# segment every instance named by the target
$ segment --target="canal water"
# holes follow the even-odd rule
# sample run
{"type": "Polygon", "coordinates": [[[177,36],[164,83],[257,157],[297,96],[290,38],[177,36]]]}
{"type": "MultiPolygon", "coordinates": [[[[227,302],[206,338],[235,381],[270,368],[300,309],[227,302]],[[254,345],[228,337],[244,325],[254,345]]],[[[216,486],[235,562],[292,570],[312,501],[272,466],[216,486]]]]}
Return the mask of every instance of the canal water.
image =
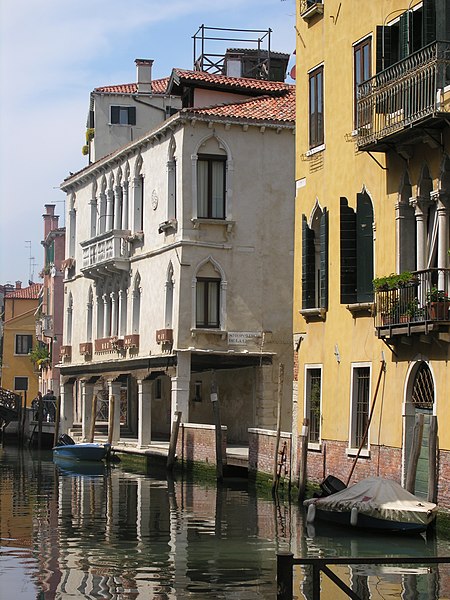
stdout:
{"type": "MultiPolygon", "coordinates": [[[[158,600],[187,599],[276,599],[276,552],[289,550],[302,557],[363,556],[442,556],[450,554],[449,540],[427,539],[423,536],[374,536],[341,529],[305,527],[303,511],[295,504],[258,497],[244,479],[228,480],[220,489],[213,483],[193,483],[178,475],[176,480],[129,472],[121,463],[110,468],[97,464],[54,463],[50,451],[36,452],[6,446],[0,449],[0,600],[44,600],[82,598],[158,600]]],[[[450,570],[446,567],[406,567],[371,566],[334,568],[335,572],[363,598],[424,600],[450,597],[450,570]]],[[[312,599],[310,577],[298,566],[294,575],[295,597],[312,599]]],[[[323,577],[321,599],[336,600],[347,597],[323,577]]]]}

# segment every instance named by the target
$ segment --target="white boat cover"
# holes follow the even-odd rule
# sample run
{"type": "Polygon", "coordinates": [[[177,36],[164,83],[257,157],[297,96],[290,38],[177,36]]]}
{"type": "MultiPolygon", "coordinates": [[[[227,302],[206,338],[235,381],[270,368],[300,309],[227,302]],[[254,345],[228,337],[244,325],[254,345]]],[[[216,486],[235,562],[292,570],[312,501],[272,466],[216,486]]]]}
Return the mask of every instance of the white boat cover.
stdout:
{"type": "Polygon", "coordinates": [[[421,500],[403,488],[395,481],[378,477],[371,477],[363,480],[341,491],[326,497],[309,499],[304,502],[305,507],[313,503],[318,510],[337,512],[347,512],[356,507],[359,513],[379,519],[404,523],[422,523],[427,525],[434,519],[437,509],[436,504],[421,500]]]}

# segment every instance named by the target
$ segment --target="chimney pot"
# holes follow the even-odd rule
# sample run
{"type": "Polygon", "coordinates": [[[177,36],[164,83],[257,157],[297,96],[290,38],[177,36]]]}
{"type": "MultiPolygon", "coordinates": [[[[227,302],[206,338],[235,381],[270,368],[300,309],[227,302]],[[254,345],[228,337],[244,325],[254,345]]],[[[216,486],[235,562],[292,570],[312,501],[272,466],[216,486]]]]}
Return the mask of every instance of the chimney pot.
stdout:
{"type": "Polygon", "coordinates": [[[135,62],[137,69],[137,89],[138,93],[151,93],[152,89],[151,87],[152,77],[152,66],[154,61],[151,59],[136,59],[135,62]]]}
{"type": "Polygon", "coordinates": [[[16,284],[16,288],[17,290],[21,289],[22,283],[21,281],[16,281],[15,284],[16,284]]]}

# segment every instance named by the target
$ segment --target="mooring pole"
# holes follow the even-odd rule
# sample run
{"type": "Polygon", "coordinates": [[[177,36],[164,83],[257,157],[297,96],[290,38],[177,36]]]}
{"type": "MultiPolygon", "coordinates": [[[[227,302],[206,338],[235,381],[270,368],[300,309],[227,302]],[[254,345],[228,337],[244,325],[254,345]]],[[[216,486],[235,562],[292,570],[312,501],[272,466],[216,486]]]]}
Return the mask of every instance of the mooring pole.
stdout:
{"type": "Polygon", "coordinates": [[[60,413],[61,397],[58,395],[56,399],[56,410],[55,414],[54,433],[54,444],[52,445],[56,446],[57,444],[59,433],[60,417],[60,413]]]}
{"type": "Polygon", "coordinates": [[[95,434],[95,426],[97,411],[97,395],[95,394],[93,398],[92,404],[91,421],[90,426],[90,430],[88,442],[93,443],[95,434]]]}
{"type": "Polygon", "coordinates": [[[279,480],[278,473],[279,451],[281,431],[281,417],[282,397],[283,391],[284,369],[284,364],[280,362],[279,367],[278,384],[277,407],[277,426],[275,447],[274,458],[273,479],[272,488],[272,496],[274,497],[277,491],[279,480]]]}
{"type": "Polygon", "coordinates": [[[431,502],[436,503],[437,499],[437,464],[438,442],[438,429],[437,416],[433,415],[431,418],[429,433],[429,469],[428,492],[428,501],[431,502]]]}
{"type": "Polygon", "coordinates": [[[108,444],[112,444],[114,428],[115,406],[115,399],[114,395],[110,395],[109,406],[109,412],[108,433],[108,444]]]}
{"type": "Polygon", "coordinates": [[[277,600],[293,600],[293,563],[294,557],[293,553],[286,551],[277,553],[277,600]]]}
{"type": "Polygon", "coordinates": [[[171,438],[170,436],[169,451],[167,461],[167,470],[171,471],[174,467],[176,451],[179,429],[182,413],[180,410],[175,413],[177,419],[172,422],[171,438]]]}
{"type": "Polygon", "coordinates": [[[298,494],[298,501],[303,501],[305,496],[307,476],[307,457],[308,443],[309,421],[306,417],[303,421],[302,432],[301,431],[300,466],[299,481],[298,494]]]}
{"type": "Polygon", "coordinates": [[[210,397],[212,405],[214,418],[215,428],[216,461],[216,471],[217,481],[221,482],[223,479],[223,464],[222,441],[222,437],[218,391],[217,385],[214,381],[211,385],[211,392],[210,397]]]}

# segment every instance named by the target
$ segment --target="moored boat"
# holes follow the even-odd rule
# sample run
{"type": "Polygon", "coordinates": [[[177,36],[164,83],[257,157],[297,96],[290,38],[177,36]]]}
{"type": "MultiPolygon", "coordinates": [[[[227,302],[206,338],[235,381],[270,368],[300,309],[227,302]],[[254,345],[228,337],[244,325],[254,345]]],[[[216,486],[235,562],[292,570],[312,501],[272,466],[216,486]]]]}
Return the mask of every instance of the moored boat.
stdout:
{"type": "Polygon", "coordinates": [[[307,500],[303,503],[307,509],[307,522],[311,523],[317,519],[354,527],[384,531],[401,532],[420,532],[425,531],[429,524],[434,520],[437,510],[436,504],[421,500],[403,488],[395,481],[377,477],[370,477],[342,490],[327,496],[307,500]]]}
{"type": "Polygon", "coordinates": [[[86,461],[100,461],[104,459],[110,451],[111,445],[107,443],[103,444],[93,443],[75,443],[73,439],[66,435],[60,436],[58,444],[53,449],[54,456],[65,457],[75,460],[86,461]]]}

